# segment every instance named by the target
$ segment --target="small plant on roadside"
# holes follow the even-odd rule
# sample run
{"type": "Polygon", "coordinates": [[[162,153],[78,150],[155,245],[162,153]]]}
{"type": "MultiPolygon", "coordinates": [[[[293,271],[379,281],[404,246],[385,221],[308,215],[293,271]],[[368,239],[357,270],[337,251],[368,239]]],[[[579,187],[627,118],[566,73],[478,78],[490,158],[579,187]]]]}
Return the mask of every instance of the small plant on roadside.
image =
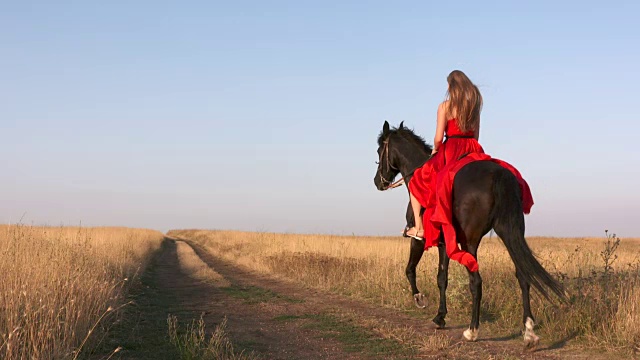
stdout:
{"type": "Polygon", "coordinates": [[[612,303],[617,297],[617,293],[612,286],[615,286],[618,282],[612,281],[612,275],[615,275],[613,271],[613,264],[618,258],[616,251],[620,244],[620,240],[614,233],[610,234],[607,229],[605,232],[606,239],[604,245],[604,249],[600,252],[600,256],[603,261],[603,270],[601,278],[603,299],[608,309],[615,311],[612,307],[612,303]]]}
{"type": "Polygon", "coordinates": [[[232,343],[229,339],[226,330],[226,316],[222,321],[215,329],[207,341],[207,337],[204,320],[202,316],[197,320],[193,320],[184,331],[179,326],[177,317],[170,315],[167,320],[170,341],[175,346],[183,360],[236,360],[254,359],[255,357],[246,354],[242,351],[239,352],[235,350],[232,343]]]}
{"type": "Polygon", "coordinates": [[[603,274],[606,279],[609,275],[613,269],[612,264],[618,259],[618,255],[615,253],[618,248],[620,244],[620,239],[614,234],[609,234],[608,230],[605,230],[606,241],[605,242],[605,248],[600,254],[601,257],[604,263],[604,270],[603,274]]]}

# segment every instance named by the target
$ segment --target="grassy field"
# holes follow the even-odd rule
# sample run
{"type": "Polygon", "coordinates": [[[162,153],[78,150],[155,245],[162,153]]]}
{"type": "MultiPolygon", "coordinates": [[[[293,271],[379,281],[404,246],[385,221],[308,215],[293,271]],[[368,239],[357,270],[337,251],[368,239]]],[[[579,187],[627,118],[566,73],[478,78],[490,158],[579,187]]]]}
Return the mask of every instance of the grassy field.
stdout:
{"type": "MultiPolygon", "coordinates": [[[[538,327],[537,331],[546,341],[561,342],[571,339],[575,346],[614,350],[624,353],[640,350],[640,260],[640,239],[618,239],[610,234],[604,234],[602,238],[529,238],[528,242],[545,268],[565,285],[570,295],[570,304],[548,303],[534,291],[532,305],[538,327]]],[[[413,307],[408,284],[404,273],[409,251],[409,241],[400,238],[282,234],[221,231],[181,230],[168,232],[170,236],[188,238],[204,246],[216,255],[255,271],[272,274],[308,285],[342,293],[384,306],[409,310],[413,307]]],[[[514,274],[514,267],[501,241],[494,237],[484,239],[479,252],[479,263],[484,282],[481,333],[483,328],[511,333],[521,327],[522,309],[520,290],[514,274]]],[[[448,292],[449,316],[458,314],[465,323],[469,320],[470,298],[466,270],[452,261],[448,292]]],[[[429,307],[422,315],[428,320],[436,313],[438,300],[436,280],[437,262],[437,250],[431,249],[424,257],[418,268],[418,287],[426,294],[429,307]]]]}
{"type": "Polygon", "coordinates": [[[72,359],[81,358],[90,353],[105,335],[106,331],[117,319],[121,309],[127,304],[127,291],[130,285],[145,268],[153,252],[159,248],[164,235],[157,231],[140,229],[114,228],[37,227],[14,225],[0,225],[0,273],[2,277],[0,284],[0,359],[72,359]]]}
{"type": "MultiPolygon", "coordinates": [[[[116,228],[37,227],[0,225],[0,272],[4,275],[0,284],[0,359],[58,358],[72,359],[89,357],[95,349],[100,348],[100,359],[117,353],[118,348],[105,350],[101,343],[128,303],[128,291],[162,243],[163,234],[152,230],[116,228]]],[[[249,269],[311,286],[345,294],[377,305],[407,311],[428,321],[436,312],[438,300],[436,280],[437,252],[434,248],[426,253],[418,269],[418,285],[427,297],[427,312],[415,310],[404,271],[409,251],[409,241],[396,237],[373,237],[305,235],[219,231],[183,230],[169,232],[171,236],[187,238],[202,246],[217,256],[249,269]]],[[[599,238],[529,238],[528,242],[544,266],[566,286],[571,298],[568,305],[546,302],[534,292],[532,303],[538,326],[537,332],[549,343],[561,343],[569,339],[572,346],[613,350],[622,354],[640,350],[640,239],[618,239],[609,234],[599,238]]],[[[484,283],[481,331],[507,335],[520,329],[522,312],[519,286],[514,275],[514,268],[501,241],[495,237],[484,239],[478,256],[484,283]]],[[[162,331],[185,358],[202,357],[216,358],[221,353],[242,359],[244,354],[235,354],[222,326],[205,330],[202,321],[192,323],[188,329],[179,329],[175,318],[169,318],[168,328],[162,331]]],[[[452,262],[448,293],[450,324],[465,324],[469,321],[470,301],[467,273],[461,265],[452,262]]],[[[228,286],[224,279],[212,272],[186,244],[178,243],[177,258],[182,273],[218,286],[228,286]]]]}

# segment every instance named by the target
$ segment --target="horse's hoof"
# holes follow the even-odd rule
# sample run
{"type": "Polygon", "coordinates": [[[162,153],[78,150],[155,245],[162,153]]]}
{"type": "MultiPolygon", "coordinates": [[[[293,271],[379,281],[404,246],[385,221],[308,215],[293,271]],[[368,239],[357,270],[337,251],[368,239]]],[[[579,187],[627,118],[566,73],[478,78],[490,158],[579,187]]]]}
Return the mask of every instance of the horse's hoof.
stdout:
{"type": "Polygon", "coordinates": [[[525,324],[524,339],[524,343],[525,349],[530,349],[534,348],[538,345],[539,341],[539,337],[534,333],[534,328],[535,324],[532,318],[527,317],[525,324]]]}
{"type": "Polygon", "coordinates": [[[478,329],[473,329],[469,328],[463,332],[463,335],[466,341],[474,342],[477,340],[478,336],[478,329]]]}
{"type": "Polygon", "coordinates": [[[443,329],[445,328],[446,322],[443,316],[439,315],[437,315],[432,320],[436,325],[438,330],[439,329],[443,329]]]}
{"type": "Polygon", "coordinates": [[[539,338],[537,335],[533,334],[534,335],[525,334],[524,339],[524,346],[526,350],[530,350],[536,348],[539,343],[539,338]]]}
{"type": "Polygon", "coordinates": [[[414,294],[414,299],[415,305],[419,308],[423,309],[426,308],[426,304],[425,297],[423,294],[419,293],[418,294],[414,294]]]}

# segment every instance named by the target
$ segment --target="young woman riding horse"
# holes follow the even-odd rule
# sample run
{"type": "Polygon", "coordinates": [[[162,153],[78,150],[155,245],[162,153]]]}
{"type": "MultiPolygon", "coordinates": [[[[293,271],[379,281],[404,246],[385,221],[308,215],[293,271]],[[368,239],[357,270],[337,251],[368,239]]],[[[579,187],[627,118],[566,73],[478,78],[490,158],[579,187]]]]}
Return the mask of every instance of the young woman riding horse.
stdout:
{"type": "MultiPolygon", "coordinates": [[[[530,310],[529,286],[533,286],[549,300],[548,288],[562,300],[567,298],[563,288],[540,264],[533,255],[524,238],[524,212],[528,212],[532,204],[528,187],[516,169],[504,162],[484,154],[477,141],[481,100],[479,92],[473,91],[477,96],[471,111],[467,105],[452,110],[451,101],[442,106],[444,113],[454,111],[457,119],[466,113],[477,119],[461,125],[451,119],[445,122],[445,127],[449,139],[436,147],[435,160],[426,161],[434,151],[418,136],[401,124],[392,130],[386,120],[378,140],[379,163],[374,182],[379,191],[389,189],[394,178],[400,173],[417,201],[419,197],[426,198],[419,186],[412,185],[416,179],[435,178],[424,184],[436,186],[429,189],[431,200],[425,201],[426,208],[434,201],[434,216],[424,219],[429,221],[436,231],[436,239],[432,239],[433,233],[427,228],[425,233],[426,239],[420,240],[417,233],[413,233],[409,263],[407,267],[407,274],[417,305],[422,297],[416,286],[415,269],[425,249],[431,246],[439,246],[438,286],[440,291],[440,305],[434,321],[438,327],[444,327],[447,312],[446,295],[449,259],[454,259],[468,268],[470,290],[473,298],[471,322],[463,334],[466,340],[475,341],[478,337],[480,303],[482,296],[482,279],[478,271],[477,252],[483,236],[493,229],[502,240],[516,268],[516,275],[522,291],[524,336],[525,346],[535,346],[539,340],[534,331],[534,318],[530,310]],[[440,173],[434,174],[435,169],[440,169],[440,173]]],[[[414,207],[415,225],[418,231],[420,222],[420,207],[414,207]]],[[[438,145],[442,138],[437,130],[435,141],[438,145]]],[[[450,85],[449,92],[452,97],[453,91],[450,85]]]]}

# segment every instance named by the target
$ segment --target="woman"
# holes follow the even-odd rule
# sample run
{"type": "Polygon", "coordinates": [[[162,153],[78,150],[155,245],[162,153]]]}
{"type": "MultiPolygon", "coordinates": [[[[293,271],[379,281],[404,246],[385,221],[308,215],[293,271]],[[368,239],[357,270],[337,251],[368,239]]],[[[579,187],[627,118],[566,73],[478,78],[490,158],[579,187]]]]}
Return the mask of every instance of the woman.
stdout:
{"type": "MultiPolygon", "coordinates": [[[[424,230],[422,209],[424,209],[424,218],[430,219],[435,207],[435,190],[437,173],[446,165],[456,161],[461,157],[470,153],[484,153],[483,149],[478,142],[480,125],[480,114],[482,106],[482,97],[479,90],[462,71],[454,70],[447,76],[448,88],[446,100],[439,105],[437,113],[437,123],[431,158],[421,167],[417,169],[409,183],[410,198],[415,219],[415,227],[406,230],[406,235],[421,240],[424,236],[424,230]]],[[[428,220],[427,226],[433,227],[435,232],[437,230],[428,220]]]]}

